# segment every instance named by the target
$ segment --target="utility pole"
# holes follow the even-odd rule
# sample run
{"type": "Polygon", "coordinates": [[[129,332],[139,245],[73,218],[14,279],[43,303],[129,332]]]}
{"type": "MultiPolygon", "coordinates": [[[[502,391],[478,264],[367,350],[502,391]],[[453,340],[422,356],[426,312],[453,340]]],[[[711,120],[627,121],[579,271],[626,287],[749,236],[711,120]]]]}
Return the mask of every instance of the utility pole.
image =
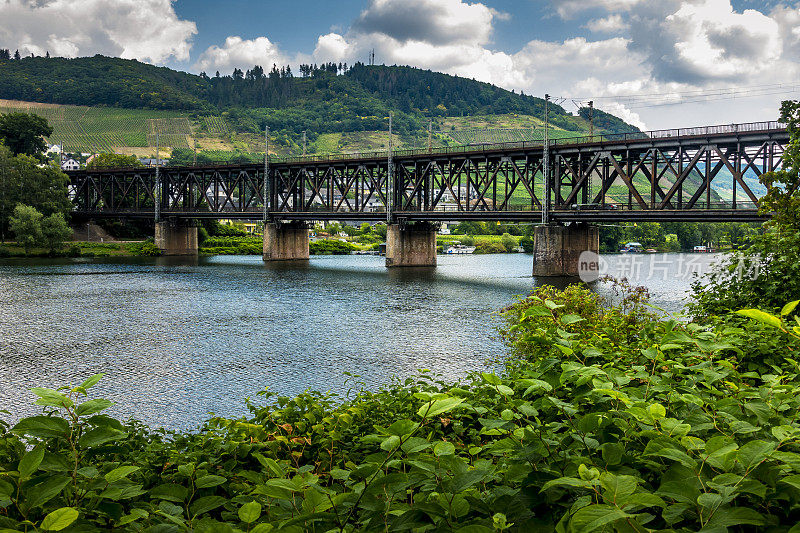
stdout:
{"type": "Polygon", "coordinates": [[[392,199],[394,191],[394,178],[392,152],[393,147],[392,132],[392,123],[393,113],[390,111],[389,118],[389,138],[388,145],[387,168],[387,191],[386,200],[387,222],[387,226],[391,223],[392,215],[392,199]]]}
{"type": "Polygon", "coordinates": [[[543,175],[544,197],[542,203],[542,224],[548,224],[550,216],[549,210],[550,204],[550,193],[551,185],[550,181],[549,156],[549,106],[550,94],[545,94],[545,125],[543,151],[543,175]]]}
{"type": "Polygon", "coordinates": [[[306,155],[307,141],[306,130],[304,130],[303,133],[303,150],[302,155],[304,156],[306,155]]]}
{"type": "Polygon", "coordinates": [[[270,190],[269,183],[269,126],[265,126],[265,149],[264,164],[263,195],[263,215],[264,231],[266,231],[266,226],[268,218],[269,202],[269,194],[270,190]]]}
{"type": "Polygon", "coordinates": [[[590,137],[593,137],[593,117],[594,105],[593,101],[589,101],[588,103],[589,109],[589,119],[590,133],[590,137]]]}
{"type": "Polygon", "coordinates": [[[432,119],[429,119],[428,132],[428,152],[432,152],[432,119]]]}
{"type": "Polygon", "coordinates": [[[156,145],[156,159],[155,182],[154,198],[155,208],[154,212],[155,214],[155,221],[157,224],[160,220],[161,200],[161,186],[159,165],[160,149],[160,140],[159,133],[157,130],[156,137],[157,142],[156,145]]]}

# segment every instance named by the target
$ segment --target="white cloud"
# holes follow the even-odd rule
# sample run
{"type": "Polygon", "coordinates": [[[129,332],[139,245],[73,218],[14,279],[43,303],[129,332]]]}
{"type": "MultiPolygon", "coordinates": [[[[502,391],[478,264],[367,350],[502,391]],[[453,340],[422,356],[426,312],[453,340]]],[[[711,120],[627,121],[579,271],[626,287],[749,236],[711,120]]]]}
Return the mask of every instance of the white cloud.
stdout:
{"type": "Polygon", "coordinates": [[[172,0],[0,0],[2,6],[0,20],[0,45],[19,50],[24,54],[32,53],[43,55],[48,51],[53,55],[71,57],[86,55],[102,54],[157,63],[161,63],[171,59],[188,60],[193,37],[197,32],[195,22],[179,19],[172,6],[172,0]]]}
{"type": "Polygon", "coordinates": [[[229,36],[221,47],[214,45],[207,48],[195,65],[197,69],[211,72],[219,70],[227,74],[235,68],[244,69],[259,65],[268,71],[274,63],[280,66],[287,64],[290,60],[266,37],[260,37],[251,40],[243,39],[238,36],[229,36]]]}
{"type": "Polygon", "coordinates": [[[415,41],[426,42],[434,45],[465,44],[484,44],[489,41],[493,27],[492,22],[495,17],[500,16],[498,12],[480,3],[466,3],[460,0],[371,0],[369,5],[355,22],[352,29],[357,33],[366,34],[381,34],[400,42],[415,41]]]}
{"type": "Polygon", "coordinates": [[[613,14],[606,17],[591,20],[583,26],[595,33],[617,33],[627,29],[629,27],[627,22],[622,17],[620,14],[613,14]]]}
{"type": "Polygon", "coordinates": [[[603,9],[607,11],[626,11],[646,2],[648,0],[554,0],[558,14],[564,19],[570,19],[579,13],[588,10],[603,9]]]}

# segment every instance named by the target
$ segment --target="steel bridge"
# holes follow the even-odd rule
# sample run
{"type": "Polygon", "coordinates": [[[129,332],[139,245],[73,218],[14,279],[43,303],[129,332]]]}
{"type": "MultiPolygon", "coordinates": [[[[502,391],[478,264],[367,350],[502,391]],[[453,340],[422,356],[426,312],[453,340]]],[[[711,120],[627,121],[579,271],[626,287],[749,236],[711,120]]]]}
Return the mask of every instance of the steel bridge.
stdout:
{"type": "Polygon", "coordinates": [[[774,121],[600,136],[559,138],[544,142],[470,145],[435,149],[279,158],[256,164],[192,167],[133,168],[67,172],[76,217],[146,217],[160,219],[251,219],[277,221],[350,220],[365,221],[387,221],[395,223],[476,220],[571,222],[639,221],[756,221],[764,219],[758,212],[758,197],[748,182],[766,172],[779,169],[789,136],[784,126],[774,121]]]}

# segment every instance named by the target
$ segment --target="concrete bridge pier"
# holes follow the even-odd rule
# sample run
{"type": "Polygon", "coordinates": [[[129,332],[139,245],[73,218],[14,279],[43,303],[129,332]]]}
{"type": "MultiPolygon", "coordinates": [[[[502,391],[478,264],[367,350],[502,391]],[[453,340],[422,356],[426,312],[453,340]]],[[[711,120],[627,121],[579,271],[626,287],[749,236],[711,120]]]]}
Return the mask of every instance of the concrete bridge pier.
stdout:
{"type": "Polygon", "coordinates": [[[263,253],[262,257],[265,262],[278,261],[309,260],[309,231],[305,222],[291,222],[287,223],[266,223],[263,235],[263,253]]]}
{"type": "Polygon", "coordinates": [[[155,223],[155,236],[154,240],[155,244],[162,252],[163,256],[196,256],[198,253],[198,234],[197,227],[190,222],[172,219],[155,223]]]}
{"type": "Polygon", "coordinates": [[[578,277],[580,269],[579,262],[580,255],[585,251],[599,253],[599,228],[595,225],[574,223],[568,226],[564,226],[551,224],[538,226],[534,237],[533,264],[533,277],[578,277]]]}
{"type": "Polygon", "coordinates": [[[415,223],[411,224],[390,224],[387,229],[386,267],[435,267],[437,263],[437,253],[436,238],[437,226],[429,223],[415,223]]]}

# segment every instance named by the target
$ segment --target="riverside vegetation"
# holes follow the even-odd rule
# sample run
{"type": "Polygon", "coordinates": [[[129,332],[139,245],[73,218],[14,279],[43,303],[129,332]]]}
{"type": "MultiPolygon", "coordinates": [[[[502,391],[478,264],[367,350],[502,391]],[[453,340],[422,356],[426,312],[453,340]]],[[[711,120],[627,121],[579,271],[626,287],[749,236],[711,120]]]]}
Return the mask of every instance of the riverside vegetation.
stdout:
{"type": "Polygon", "coordinates": [[[539,288],[502,311],[501,333],[510,352],[498,362],[498,372],[475,372],[452,384],[429,372],[372,391],[356,390],[343,397],[311,391],[289,398],[264,390],[255,401],[245,400],[250,414],[239,419],[211,418],[196,432],[153,430],[133,421],[121,422],[103,413],[113,402],[88,396],[102,375],[94,375],[78,386],[32,389],[44,413],[0,426],[0,531],[296,532],[411,531],[486,533],[502,531],[583,532],[800,531],[800,324],[796,264],[792,268],[784,257],[800,252],[796,249],[798,190],[798,104],[789,102],[782,110],[793,137],[784,172],[765,177],[779,187],[766,203],[776,216],[746,256],[764,263],[761,276],[724,280],[740,265],[735,256],[717,272],[708,291],[696,285],[690,322],[658,316],[647,307],[647,292],[618,281],[616,302],[607,306],[587,287],[539,288]],[[737,297],[759,292],[760,298],[739,309],[737,297]],[[791,248],[767,250],[764,242],[791,248]]]}

